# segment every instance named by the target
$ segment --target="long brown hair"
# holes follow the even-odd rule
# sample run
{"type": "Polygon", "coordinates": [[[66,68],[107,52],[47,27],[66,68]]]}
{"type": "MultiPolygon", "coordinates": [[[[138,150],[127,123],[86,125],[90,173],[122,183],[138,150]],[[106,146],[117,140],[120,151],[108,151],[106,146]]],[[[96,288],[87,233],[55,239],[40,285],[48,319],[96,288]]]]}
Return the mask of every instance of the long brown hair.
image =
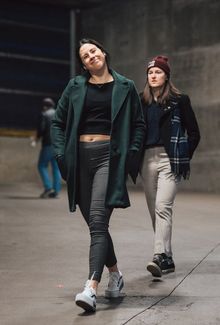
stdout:
{"type": "MultiPolygon", "coordinates": [[[[181,94],[180,90],[178,90],[170,80],[169,78],[165,83],[163,87],[161,87],[161,92],[159,96],[157,101],[158,103],[163,105],[165,104],[172,98],[180,96],[181,94]]],[[[153,94],[149,85],[148,80],[147,81],[145,85],[144,90],[142,95],[142,99],[145,104],[151,104],[153,100],[153,94]]]]}

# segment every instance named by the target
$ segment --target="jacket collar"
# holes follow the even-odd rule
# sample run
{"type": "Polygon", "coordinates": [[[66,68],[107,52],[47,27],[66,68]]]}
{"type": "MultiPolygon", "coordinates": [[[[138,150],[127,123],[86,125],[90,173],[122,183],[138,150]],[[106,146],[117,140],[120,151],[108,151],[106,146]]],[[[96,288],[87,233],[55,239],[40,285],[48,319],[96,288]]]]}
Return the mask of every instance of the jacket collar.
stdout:
{"type": "Polygon", "coordinates": [[[178,104],[178,100],[174,98],[175,99],[168,100],[170,101],[166,104],[162,106],[162,115],[160,116],[163,116],[171,112],[176,108],[178,104]]]}
{"type": "Polygon", "coordinates": [[[114,84],[112,96],[112,121],[114,121],[122,106],[128,94],[129,90],[129,84],[127,79],[123,76],[117,73],[113,70],[110,70],[115,82],[114,84]]]}

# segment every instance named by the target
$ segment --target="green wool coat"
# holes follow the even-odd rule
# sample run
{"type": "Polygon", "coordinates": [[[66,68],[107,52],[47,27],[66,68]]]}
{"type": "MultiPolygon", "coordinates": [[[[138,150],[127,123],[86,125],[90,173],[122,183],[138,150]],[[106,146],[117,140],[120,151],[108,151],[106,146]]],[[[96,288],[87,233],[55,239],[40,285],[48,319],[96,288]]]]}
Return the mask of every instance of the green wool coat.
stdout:
{"type": "MultiPolygon", "coordinates": [[[[130,80],[110,69],[110,71],[114,79],[114,83],[112,95],[112,108],[111,115],[112,123],[110,144],[109,173],[107,190],[105,202],[107,207],[118,207],[125,208],[130,205],[126,184],[127,175],[129,172],[134,182],[135,182],[138,172],[138,164],[145,133],[145,126],[139,97],[134,85],[133,81],[130,80]]],[[[75,212],[78,201],[78,170],[79,166],[78,161],[78,140],[79,142],[78,130],[80,119],[84,104],[87,87],[88,75],[80,75],[70,80],[61,97],[58,103],[55,115],[51,127],[51,135],[54,152],[57,158],[62,161],[61,172],[63,176],[65,170],[65,178],[67,182],[67,187],[70,211],[75,212]]]]}

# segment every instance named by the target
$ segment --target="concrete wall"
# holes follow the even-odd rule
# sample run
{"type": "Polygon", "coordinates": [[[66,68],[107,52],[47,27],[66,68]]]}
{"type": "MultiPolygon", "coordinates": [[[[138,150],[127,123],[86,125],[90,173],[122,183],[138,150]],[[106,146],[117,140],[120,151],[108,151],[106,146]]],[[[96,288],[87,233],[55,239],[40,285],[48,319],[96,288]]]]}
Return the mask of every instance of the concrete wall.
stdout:
{"type": "Polygon", "coordinates": [[[139,91],[143,88],[145,81],[145,65],[150,58],[158,54],[165,54],[169,56],[172,69],[172,79],[176,86],[189,95],[199,123],[202,138],[198,149],[192,161],[192,170],[190,182],[183,182],[181,186],[185,189],[220,192],[220,151],[219,147],[220,137],[220,35],[220,2],[216,0],[162,0],[158,1],[150,0],[134,0],[118,1],[110,0],[101,7],[82,14],[83,23],[82,30],[82,37],[90,36],[102,42],[111,54],[112,67],[119,72],[134,80],[139,91]]]}

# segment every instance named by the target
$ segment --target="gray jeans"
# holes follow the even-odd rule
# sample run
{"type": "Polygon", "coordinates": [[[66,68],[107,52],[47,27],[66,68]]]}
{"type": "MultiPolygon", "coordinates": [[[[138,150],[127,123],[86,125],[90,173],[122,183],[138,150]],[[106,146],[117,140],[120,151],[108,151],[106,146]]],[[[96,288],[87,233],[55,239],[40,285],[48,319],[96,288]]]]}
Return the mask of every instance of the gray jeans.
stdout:
{"type": "Polygon", "coordinates": [[[164,147],[153,147],[155,148],[146,149],[144,155],[141,171],[141,176],[148,207],[150,213],[155,234],[154,239],[154,254],[159,254],[164,253],[168,256],[172,256],[171,235],[172,237],[172,220],[173,204],[177,191],[177,187],[179,182],[179,178],[174,176],[171,170],[169,158],[164,149],[164,147]]]}
{"type": "Polygon", "coordinates": [[[107,187],[109,166],[109,141],[99,141],[95,142],[80,142],[79,151],[79,169],[80,177],[79,188],[80,192],[79,201],[79,206],[82,214],[89,228],[91,239],[89,259],[89,279],[100,281],[104,266],[111,267],[117,263],[112,240],[108,230],[109,226],[109,222],[112,211],[105,207],[105,199],[107,187]]]}

